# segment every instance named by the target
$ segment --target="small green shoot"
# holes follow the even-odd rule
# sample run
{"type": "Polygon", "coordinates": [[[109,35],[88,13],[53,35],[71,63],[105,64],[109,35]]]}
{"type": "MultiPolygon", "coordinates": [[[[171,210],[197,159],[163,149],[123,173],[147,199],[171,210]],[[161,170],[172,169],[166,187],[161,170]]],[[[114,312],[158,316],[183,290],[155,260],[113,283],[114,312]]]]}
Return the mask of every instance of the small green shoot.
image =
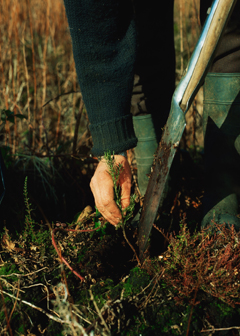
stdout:
{"type": "Polygon", "coordinates": [[[136,252],[134,248],[128,239],[126,235],[125,229],[125,225],[130,218],[132,217],[135,205],[135,195],[130,195],[130,204],[127,208],[123,209],[122,210],[121,201],[121,187],[119,184],[119,178],[123,168],[121,164],[116,164],[114,156],[114,152],[113,151],[113,156],[110,151],[109,151],[104,154],[104,159],[105,159],[109,169],[109,173],[111,176],[113,181],[114,189],[114,199],[117,205],[121,212],[122,218],[122,219],[116,227],[116,229],[120,228],[121,227],[123,231],[123,235],[126,241],[130,247],[133,251],[137,260],[138,264],[141,265],[140,261],[136,252]]]}
{"type": "Polygon", "coordinates": [[[123,209],[122,210],[121,201],[121,188],[119,184],[119,178],[123,168],[121,164],[116,164],[114,156],[114,152],[113,151],[113,156],[110,151],[109,151],[104,154],[104,158],[106,161],[107,165],[109,169],[109,173],[111,176],[113,181],[114,189],[114,199],[117,205],[121,212],[122,216],[122,221],[118,224],[117,228],[122,227],[124,227],[127,222],[132,216],[134,210],[135,204],[135,195],[131,195],[130,198],[130,204],[127,208],[123,209]]]}
{"type": "Polygon", "coordinates": [[[98,210],[96,206],[95,209],[96,209],[96,213],[93,219],[94,223],[94,228],[102,227],[98,230],[98,233],[100,233],[100,236],[104,236],[106,233],[106,225],[101,226],[103,225],[102,224],[99,219],[102,215],[101,214],[98,210]]]}
{"type": "Polygon", "coordinates": [[[34,222],[31,216],[32,209],[31,208],[31,203],[29,201],[27,187],[27,183],[28,177],[26,176],[24,183],[23,193],[24,197],[24,201],[26,209],[26,213],[25,220],[26,224],[30,225],[31,226],[34,222]]]}
{"type": "Polygon", "coordinates": [[[26,209],[25,221],[26,227],[25,233],[30,236],[32,237],[31,241],[36,241],[37,239],[34,230],[35,221],[32,218],[31,214],[32,210],[30,201],[28,197],[27,184],[28,177],[26,176],[24,183],[23,193],[24,197],[24,201],[26,209]]]}

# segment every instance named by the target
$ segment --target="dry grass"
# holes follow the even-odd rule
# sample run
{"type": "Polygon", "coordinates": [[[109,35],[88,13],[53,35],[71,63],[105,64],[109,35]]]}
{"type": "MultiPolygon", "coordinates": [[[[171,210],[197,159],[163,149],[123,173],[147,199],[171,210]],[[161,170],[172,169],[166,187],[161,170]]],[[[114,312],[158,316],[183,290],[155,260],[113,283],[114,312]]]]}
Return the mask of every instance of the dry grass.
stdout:
{"type": "Polygon", "coordinates": [[[28,149],[32,152],[37,151],[47,155],[49,150],[56,149],[59,143],[72,139],[74,133],[75,119],[75,114],[79,105],[80,93],[62,96],[43,107],[47,101],[63,93],[79,90],[75,70],[73,56],[71,50],[71,41],[68,32],[68,26],[63,1],[43,0],[0,0],[1,21],[0,30],[0,69],[1,73],[0,80],[0,111],[6,109],[18,114],[26,115],[26,119],[15,118],[14,124],[8,121],[2,123],[1,130],[1,143],[10,147],[12,153],[28,149]]]}
{"type": "MultiPolygon", "coordinates": [[[[175,9],[174,13],[175,25],[175,39],[176,61],[176,83],[178,83],[186,68],[189,60],[199,37],[201,31],[200,16],[200,0],[175,0],[175,9]]],[[[203,96],[202,89],[200,89],[198,94],[195,99],[193,104],[186,116],[187,124],[182,143],[185,148],[198,149],[203,147],[202,118],[202,104],[203,96]]]]}
{"type": "Polygon", "coordinates": [[[187,63],[193,51],[195,45],[199,36],[201,28],[200,23],[199,13],[200,9],[200,0],[175,0],[174,16],[175,28],[175,43],[177,67],[176,71],[178,76],[177,81],[179,80],[179,77],[181,77],[187,65],[187,63]]]}

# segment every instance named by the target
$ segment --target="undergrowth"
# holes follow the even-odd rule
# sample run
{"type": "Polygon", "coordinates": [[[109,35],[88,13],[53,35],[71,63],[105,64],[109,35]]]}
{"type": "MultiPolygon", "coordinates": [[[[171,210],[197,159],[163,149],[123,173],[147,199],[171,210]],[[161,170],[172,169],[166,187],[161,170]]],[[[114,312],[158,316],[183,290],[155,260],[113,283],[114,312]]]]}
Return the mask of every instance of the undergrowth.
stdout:
{"type": "Polygon", "coordinates": [[[233,307],[240,304],[240,245],[239,243],[240,233],[235,230],[234,226],[228,228],[223,224],[212,223],[209,227],[191,235],[186,223],[182,222],[179,235],[170,234],[168,248],[164,256],[161,260],[164,268],[164,277],[177,291],[176,300],[179,302],[187,298],[195,305],[197,301],[194,298],[197,292],[201,290],[217,298],[233,307]],[[215,230],[211,229],[214,225],[215,230]]]}
{"type": "MultiPolygon", "coordinates": [[[[0,244],[0,290],[1,294],[0,335],[41,335],[91,335],[136,335],[209,335],[210,332],[236,329],[240,312],[239,306],[240,278],[239,235],[233,228],[228,228],[223,225],[216,225],[216,231],[205,229],[191,233],[184,217],[181,223],[179,232],[166,234],[160,229],[168,241],[167,251],[155,258],[147,258],[142,266],[132,260],[132,252],[128,247],[124,238],[124,232],[129,236],[136,247],[136,233],[125,223],[117,230],[111,225],[102,226],[106,223],[99,213],[87,213],[79,222],[65,223],[56,222],[49,225],[37,223],[33,218],[34,211],[29,198],[26,178],[24,183],[25,225],[23,232],[14,239],[6,228],[2,235],[0,244]],[[57,241],[58,255],[52,245],[51,234],[54,230],[57,241]],[[65,268],[63,257],[67,260],[73,269],[65,268]],[[84,281],[79,281],[73,270],[80,273],[84,281]],[[94,230],[97,222],[102,230],[94,230]]],[[[108,159],[111,165],[109,171],[115,180],[116,196],[120,205],[120,194],[117,179],[122,168],[114,164],[114,159],[111,155],[108,159]]]]}

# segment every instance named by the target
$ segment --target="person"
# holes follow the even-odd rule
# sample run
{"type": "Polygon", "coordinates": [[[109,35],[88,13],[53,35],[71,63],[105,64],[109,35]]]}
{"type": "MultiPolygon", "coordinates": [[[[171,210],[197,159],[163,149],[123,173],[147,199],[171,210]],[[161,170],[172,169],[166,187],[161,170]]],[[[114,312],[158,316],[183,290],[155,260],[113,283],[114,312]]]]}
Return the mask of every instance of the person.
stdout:
{"type": "MultiPolygon", "coordinates": [[[[240,230],[239,207],[240,183],[240,78],[240,1],[238,0],[216,51],[214,59],[205,80],[203,88],[204,92],[203,111],[204,154],[205,160],[205,190],[203,204],[204,205],[203,214],[202,227],[206,227],[214,221],[221,224],[234,224],[236,230],[240,230]]],[[[201,21],[203,22],[205,18],[207,7],[211,4],[210,0],[201,2],[201,21]]]]}
{"type": "MultiPolygon", "coordinates": [[[[150,172],[153,156],[161,135],[161,129],[166,122],[175,85],[175,63],[173,29],[173,0],[169,0],[160,6],[165,16],[164,20],[159,20],[159,3],[155,0],[150,0],[146,7],[146,2],[142,0],[133,1],[127,0],[95,0],[91,1],[65,0],[65,5],[72,42],[73,52],[80,86],[87,111],[94,145],[92,149],[94,156],[102,157],[107,150],[115,153],[115,161],[123,165],[123,171],[119,180],[122,192],[122,208],[128,207],[130,200],[131,178],[131,170],[126,157],[126,150],[135,147],[137,158],[139,187],[143,195],[148,181],[146,174],[150,172]]],[[[105,160],[101,158],[91,182],[91,187],[97,208],[106,219],[115,226],[121,218],[121,213],[113,199],[113,186],[105,160]]]]}
{"type": "MultiPolygon", "coordinates": [[[[126,149],[135,148],[138,171],[138,181],[141,194],[144,195],[148,181],[146,174],[150,172],[154,154],[170,109],[171,98],[174,91],[175,73],[175,61],[173,23],[173,0],[164,1],[160,6],[156,0],[64,0],[70,31],[77,74],[87,111],[94,145],[92,151],[94,155],[100,157],[99,163],[90,184],[98,210],[112,225],[117,225],[121,219],[121,213],[114,201],[113,186],[103,155],[108,150],[115,153],[116,164],[122,164],[123,169],[119,179],[122,195],[121,201],[123,210],[130,204],[131,171],[126,155],[126,149]]],[[[237,197],[239,193],[239,160],[238,135],[240,134],[238,121],[240,114],[236,112],[239,106],[232,111],[232,106],[240,87],[239,74],[239,1],[238,1],[204,85],[205,95],[203,125],[205,136],[206,168],[206,184],[203,226],[207,225],[216,216],[219,222],[228,220],[238,226],[239,220],[236,215],[238,210],[237,197]],[[221,91],[229,91],[229,96],[223,95],[221,91]],[[225,90],[225,86],[235,89],[225,90]],[[224,117],[221,112],[224,104],[224,117]]],[[[211,5],[211,0],[201,0],[201,20],[204,21],[208,9],[211,5]]]]}

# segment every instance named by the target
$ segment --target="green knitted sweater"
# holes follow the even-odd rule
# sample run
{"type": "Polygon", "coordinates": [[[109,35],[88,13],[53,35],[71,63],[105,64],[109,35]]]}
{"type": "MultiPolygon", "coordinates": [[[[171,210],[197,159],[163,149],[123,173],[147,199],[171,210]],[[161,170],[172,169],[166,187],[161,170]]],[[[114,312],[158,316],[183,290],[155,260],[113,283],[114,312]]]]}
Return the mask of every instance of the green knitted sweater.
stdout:
{"type": "Polygon", "coordinates": [[[92,151],[95,156],[103,155],[105,151],[109,150],[118,153],[136,146],[137,142],[132,123],[132,117],[130,113],[130,105],[134,73],[134,67],[136,56],[136,32],[131,1],[127,0],[64,0],[72,42],[73,51],[78,79],[90,122],[90,129],[92,136],[94,145],[92,151]]]}

